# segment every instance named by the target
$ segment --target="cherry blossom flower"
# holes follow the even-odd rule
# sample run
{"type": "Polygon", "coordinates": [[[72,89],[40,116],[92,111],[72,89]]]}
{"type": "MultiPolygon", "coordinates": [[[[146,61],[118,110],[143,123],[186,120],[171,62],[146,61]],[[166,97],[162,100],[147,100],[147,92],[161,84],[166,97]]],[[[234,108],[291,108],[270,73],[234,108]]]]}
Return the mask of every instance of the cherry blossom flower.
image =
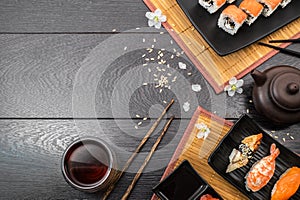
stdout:
{"type": "Polygon", "coordinates": [[[210,132],[210,129],[208,128],[206,124],[202,123],[197,123],[199,124],[195,124],[195,126],[198,130],[199,131],[197,135],[198,140],[199,139],[202,138],[206,139],[210,132]]]}
{"type": "Polygon", "coordinates": [[[232,97],[236,92],[240,94],[244,91],[243,90],[241,87],[243,86],[244,82],[242,79],[238,80],[236,79],[238,78],[234,77],[229,80],[229,85],[226,85],[224,89],[224,91],[227,91],[229,96],[232,97]]]}
{"type": "Polygon", "coordinates": [[[156,29],[160,29],[161,28],[161,24],[162,22],[166,22],[167,19],[165,15],[162,15],[162,11],[160,9],[156,9],[154,12],[148,12],[144,15],[148,18],[148,23],[149,27],[153,27],[153,25],[156,29]]]}

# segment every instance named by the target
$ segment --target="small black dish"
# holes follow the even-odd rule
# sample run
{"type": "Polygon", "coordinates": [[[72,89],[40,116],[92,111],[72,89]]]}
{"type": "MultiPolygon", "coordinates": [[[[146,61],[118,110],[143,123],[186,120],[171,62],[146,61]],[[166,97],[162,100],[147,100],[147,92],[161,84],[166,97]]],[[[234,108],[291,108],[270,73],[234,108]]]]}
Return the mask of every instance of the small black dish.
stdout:
{"type": "Polygon", "coordinates": [[[190,200],[199,199],[201,195],[209,194],[216,198],[222,199],[218,193],[203,179],[200,176],[186,159],[168,176],[166,178],[153,188],[153,192],[162,200],[190,200]]]}
{"type": "MultiPolygon", "coordinates": [[[[232,127],[227,134],[218,145],[210,156],[208,160],[209,165],[219,174],[230,183],[247,196],[252,200],[270,199],[272,189],[276,182],[283,173],[289,168],[293,166],[300,167],[300,157],[282,145],[270,136],[255,123],[253,119],[246,114],[243,114],[240,118],[232,127]],[[245,177],[254,163],[260,160],[264,157],[270,154],[270,147],[272,143],[276,144],[280,151],[279,155],[276,159],[276,165],[275,172],[269,183],[260,190],[256,192],[250,192],[246,190],[245,185],[245,177]],[[252,159],[250,159],[247,165],[233,171],[229,173],[226,173],[226,169],[229,163],[229,156],[233,148],[239,145],[242,140],[246,137],[257,133],[262,133],[263,137],[260,145],[257,151],[253,155],[252,159]]],[[[300,199],[300,190],[298,190],[296,194],[289,199],[293,200],[300,199]]]]}

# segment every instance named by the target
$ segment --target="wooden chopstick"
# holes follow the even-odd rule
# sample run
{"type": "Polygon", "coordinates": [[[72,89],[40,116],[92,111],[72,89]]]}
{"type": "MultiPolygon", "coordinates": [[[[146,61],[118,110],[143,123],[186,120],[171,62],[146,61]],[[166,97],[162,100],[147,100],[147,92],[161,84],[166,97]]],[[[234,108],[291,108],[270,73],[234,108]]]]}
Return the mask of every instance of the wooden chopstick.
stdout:
{"type": "Polygon", "coordinates": [[[167,122],[164,127],[161,133],[152,147],[149,153],[145,159],[142,165],[138,171],[130,185],[128,187],[125,193],[121,199],[123,200],[127,200],[127,199],[129,196],[136,183],[139,179],[144,169],[150,160],[153,154],[157,148],[160,142],[167,131],[170,125],[174,118],[174,116],[172,116],[167,122]]]}
{"type": "Polygon", "coordinates": [[[276,46],[275,46],[261,42],[260,42],[257,44],[264,46],[271,48],[272,48],[281,52],[282,53],[283,53],[294,56],[299,57],[300,57],[300,52],[297,52],[289,49],[283,48],[276,46]]]}
{"type": "MultiPolygon", "coordinates": [[[[142,148],[143,147],[159,124],[163,117],[169,109],[174,102],[174,100],[173,98],[165,108],[159,117],[154,123],[142,140],[139,145],[127,161],[121,171],[120,170],[116,176],[116,181],[117,181],[122,177],[123,173],[127,170],[131,163],[142,148]]],[[[115,186],[115,184],[111,184],[113,185],[110,185],[104,194],[102,200],[106,200],[110,194],[113,190],[115,186]]]]}
{"type": "Polygon", "coordinates": [[[290,39],[276,40],[270,40],[269,43],[289,43],[287,42],[296,43],[300,43],[300,38],[296,39],[290,39]]]}

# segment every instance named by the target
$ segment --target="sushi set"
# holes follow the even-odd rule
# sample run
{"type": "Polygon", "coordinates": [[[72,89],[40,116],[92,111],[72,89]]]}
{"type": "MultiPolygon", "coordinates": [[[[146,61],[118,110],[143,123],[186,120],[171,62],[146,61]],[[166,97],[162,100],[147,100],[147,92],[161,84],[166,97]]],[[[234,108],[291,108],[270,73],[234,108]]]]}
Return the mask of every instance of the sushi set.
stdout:
{"type": "Polygon", "coordinates": [[[297,192],[300,182],[300,158],[295,154],[280,144],[265,132],[248,116],[244,115],[239,120],[222,140],[216,149],[209,157],[208,162],[212,168],[233,185],[245,194],[251,199],[270,199],[274,200],[283,199],[300,199],[300,191],[297,192]]]}
{"type": "Polygon", "coordinates": [[[294,0],[290,1],[272,0],[201,0],[176,0],[182,10],[196,29],[213,49],[221,56],[229,54],[241,49],[269,35],[273,32],[288,24],[300,16],[299,8],[300,6],[300,1],[294,0]],[[273,1],[276,2],[276,7],[273,6],[273,1]]]}
{"type": "Polygon", "coordinates": [[[200,107],[196,111],[179,144],[162,178],[161,182],[152,189],[157,196],[153,196],[152,200],[156,200],[159,197],[164,200],[187,199],[191,200],[194,199],[201,200],[210,199],[214,200],[221,199],[244,199],[259,200],[263,199],[280,200],[288,199],[293,200],[300,199],[300,157],[279,143],[263,130],[246,114],[242,115],[238,121],[232,125],[228,122],[209,112],[200,107]],[[200,141],[196,138],[195,125],[201,122],[207,123],[212,132],[207,139],[200,141]],[[176,184],[185,182],[199,184],[199,187],[185,189],[187,184],[176,184]],[[188,195],[183,198],[176,198],[177,196],[172,196],[174,189],[182,195],[188,195]],[[187,180],[181,180],[179,173],[183,173],[183,168],[189,168],[184,171],[189,173],[184,176],[187,180]]]}

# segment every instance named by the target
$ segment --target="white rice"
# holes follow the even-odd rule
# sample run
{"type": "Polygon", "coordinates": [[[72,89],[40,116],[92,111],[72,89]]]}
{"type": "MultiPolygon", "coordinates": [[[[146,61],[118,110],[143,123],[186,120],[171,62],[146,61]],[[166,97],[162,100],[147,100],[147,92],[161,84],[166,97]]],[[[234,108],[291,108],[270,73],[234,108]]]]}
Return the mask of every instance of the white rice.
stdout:
{"type": "Polygon", "coordinates": [[[282,8],[287,7],[285,6],[291,2],[291,0],[290,0],[282,0],[282,2],[280,4],[282,8]]]}

